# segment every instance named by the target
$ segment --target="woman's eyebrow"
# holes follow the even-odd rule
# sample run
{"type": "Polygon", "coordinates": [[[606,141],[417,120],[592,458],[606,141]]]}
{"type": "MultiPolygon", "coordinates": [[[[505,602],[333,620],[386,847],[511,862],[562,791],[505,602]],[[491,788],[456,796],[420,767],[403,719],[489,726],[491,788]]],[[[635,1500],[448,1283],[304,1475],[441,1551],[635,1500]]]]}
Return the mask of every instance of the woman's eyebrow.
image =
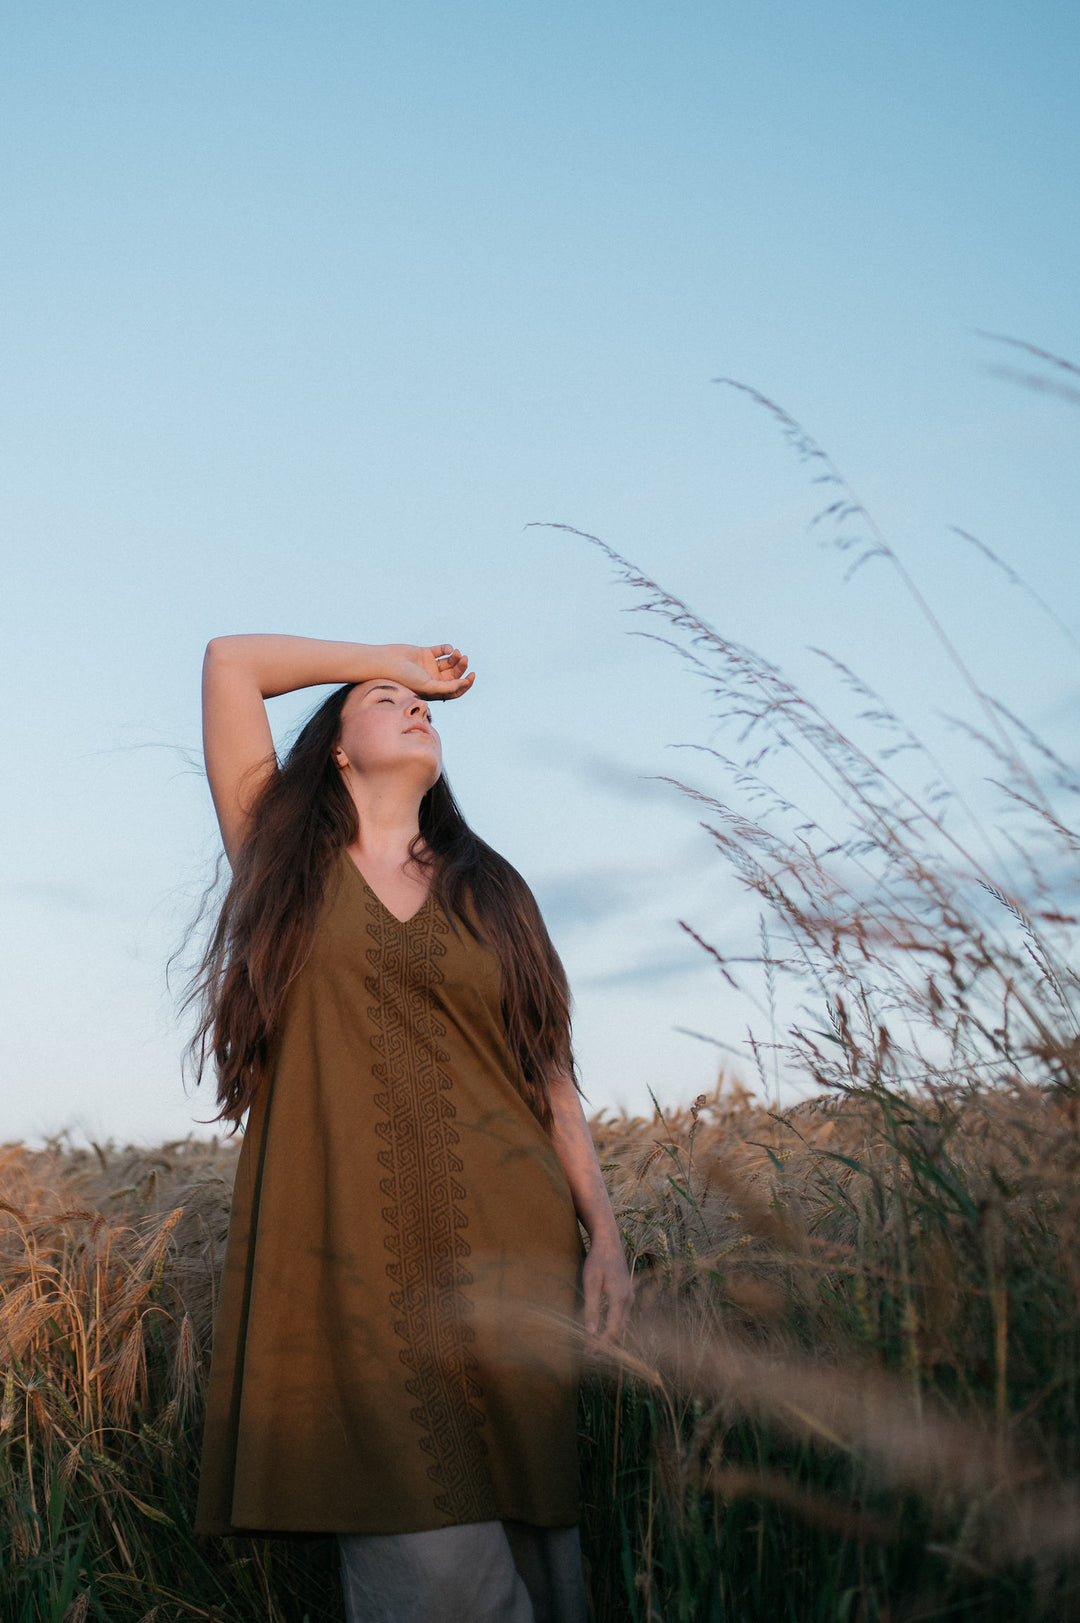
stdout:
{"type": "MultiPolygon", "coordinates": [[[[381,690],[391,692],[396,694],[401,691],[412,692],[412,690],[404,689],[402,685],[387,682],[373,683],[363,696],[367,697],[369,693],[377,692],[381,690]]],[[[430,723],[432,717],[431,707],[427,705],[427,716],[430,723]]],[[[413,697],[420,697],[414,693],[413,697]]]]}

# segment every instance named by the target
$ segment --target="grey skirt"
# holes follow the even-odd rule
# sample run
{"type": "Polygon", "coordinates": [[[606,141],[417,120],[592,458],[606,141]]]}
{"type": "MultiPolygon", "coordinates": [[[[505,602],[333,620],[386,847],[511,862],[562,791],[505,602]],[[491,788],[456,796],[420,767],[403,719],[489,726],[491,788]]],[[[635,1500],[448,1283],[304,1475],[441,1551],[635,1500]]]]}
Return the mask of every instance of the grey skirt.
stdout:
{"type": "Polygon", "coordinates": [[[496,1520],[412,1533],[385,1535],[338,1535],[347,1623],[588,1623],[578,1527],[546,1528],[521,1522],[496,1520]]]}

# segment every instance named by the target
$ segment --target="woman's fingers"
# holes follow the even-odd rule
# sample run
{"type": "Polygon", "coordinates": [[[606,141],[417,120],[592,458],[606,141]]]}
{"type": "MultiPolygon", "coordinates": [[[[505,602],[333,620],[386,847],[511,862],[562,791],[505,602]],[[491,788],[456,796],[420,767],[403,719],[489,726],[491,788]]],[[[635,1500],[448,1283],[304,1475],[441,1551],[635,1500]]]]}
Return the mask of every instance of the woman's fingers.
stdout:
{"type": "Polygon", "coordinates": [[[464,671],[468,663],[468,656],[460,651],[456,646],[449,644],[431,646],[430,651],[441,674],[464,671]]]}
{"type": "Polygon", "coordinates": [[[584,1316],[586,1333],[600,1346],[611,1344],[621,1335],[633,1297],[633,1288],[624,1264],[617,1268],[586,1268],[584,1279],[584,1316]],[[606,1306],[606,1318],[603,1310],[606,1306]]]}
{"type": "Polygon", "coordinates": [[[468,656],[460,651],[454,644],[432,645],[428,651],[435,665],[436,679],[439,684],[438,696],[444,698],[456,698],[467,692],[475,679],[475,672],[468,672],[468,656]]]}
{"type": "Polygon", "coordinates": [[[438,682],[426,690],[426,696],[440,700],[450,700],[461,696],[470,690],[476,675],[471,672],[466,676],[456,681],[452,686],[447,683],[438,682]]]}
{"type": "Polygon", "coordinates": [[[599,1332],[603,1288],[603,1277],[597,1273],[586,1270],[584,1280],[584,1319],[586,1332],[591,1336],[599,1332]]]}
{"type": "Polygon", "coordinates": [[[632,1291],[620,1279],[611,1281],[606,1293],[607,1297],[607,1318],[600,1340],[602,1344],[611,1344],[618,1340],[623,1330],[632,1300],[632,1291]]]}

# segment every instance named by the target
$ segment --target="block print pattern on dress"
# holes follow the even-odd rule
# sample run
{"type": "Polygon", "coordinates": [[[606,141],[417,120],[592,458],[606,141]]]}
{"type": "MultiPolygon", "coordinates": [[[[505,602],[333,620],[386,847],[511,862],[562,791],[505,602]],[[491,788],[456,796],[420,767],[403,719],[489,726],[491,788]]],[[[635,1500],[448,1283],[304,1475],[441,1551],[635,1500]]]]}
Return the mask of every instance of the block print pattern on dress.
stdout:
{"type": "Polygon", "coordinates": [[[383,1144],[377,1159],[386,1172],[379,1185],[388,1202],[383,1208],[386,1247],[393,1259],[387,1266],[401,1361],[411,1372],[405,1388],[417,1400],[410,1416],[420,1429],[420,1449],[431,1458],[426,1472],[435,1487],[434,1508],[455,1522],[489,1519],[495,1515],[483,1428],[485,1420],[466,1288],[472,1283],[460,1159],[448,1057],[441,1044],[445,1029],[433,1012],[432,991],[444,979],[439,964],[449,926],[436,907],[426,907],[403,925],[373,897],[368,903],[367,989],[373,1000],[370,1011],[378,1119],[375,1129],[383,1144]]]}

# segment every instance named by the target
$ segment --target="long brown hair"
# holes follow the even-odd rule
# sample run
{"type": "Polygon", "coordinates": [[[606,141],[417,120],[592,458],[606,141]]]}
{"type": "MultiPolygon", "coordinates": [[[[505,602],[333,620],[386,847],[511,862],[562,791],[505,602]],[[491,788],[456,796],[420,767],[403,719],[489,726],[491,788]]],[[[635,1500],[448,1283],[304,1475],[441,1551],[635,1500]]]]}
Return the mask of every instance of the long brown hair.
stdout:
{"type": "MultiPolygon", "coordinates": [[[[333,759],[345,699],[355,683],[335,690],[309,717],[277,771],[270,775],[253,805],[248,831],[234,862],[232,878],[207,946],[182,1002],[198,1004],[200,1021],[188,1049],[199,1081],[212,1051],[218,1080],[218,1119],[238,1123],[267,1076],[286,993],[306,961],[313,944],[327,880],[338,850],[357,839],[360,819],[333,759]]],[[[529,887],[511,864],[469,829],[447,781],[442,775],[419,804],[419,831],[409,851],[414,860],[431,869],[433,890],[448,916],[494,950],[500,966],[502,1008],[522,1096],[548,1132],[552,1123],[548,1077],[562,1071],[579,1085],[571,1041],[570,996],[565,973],[529,887]]]]}

